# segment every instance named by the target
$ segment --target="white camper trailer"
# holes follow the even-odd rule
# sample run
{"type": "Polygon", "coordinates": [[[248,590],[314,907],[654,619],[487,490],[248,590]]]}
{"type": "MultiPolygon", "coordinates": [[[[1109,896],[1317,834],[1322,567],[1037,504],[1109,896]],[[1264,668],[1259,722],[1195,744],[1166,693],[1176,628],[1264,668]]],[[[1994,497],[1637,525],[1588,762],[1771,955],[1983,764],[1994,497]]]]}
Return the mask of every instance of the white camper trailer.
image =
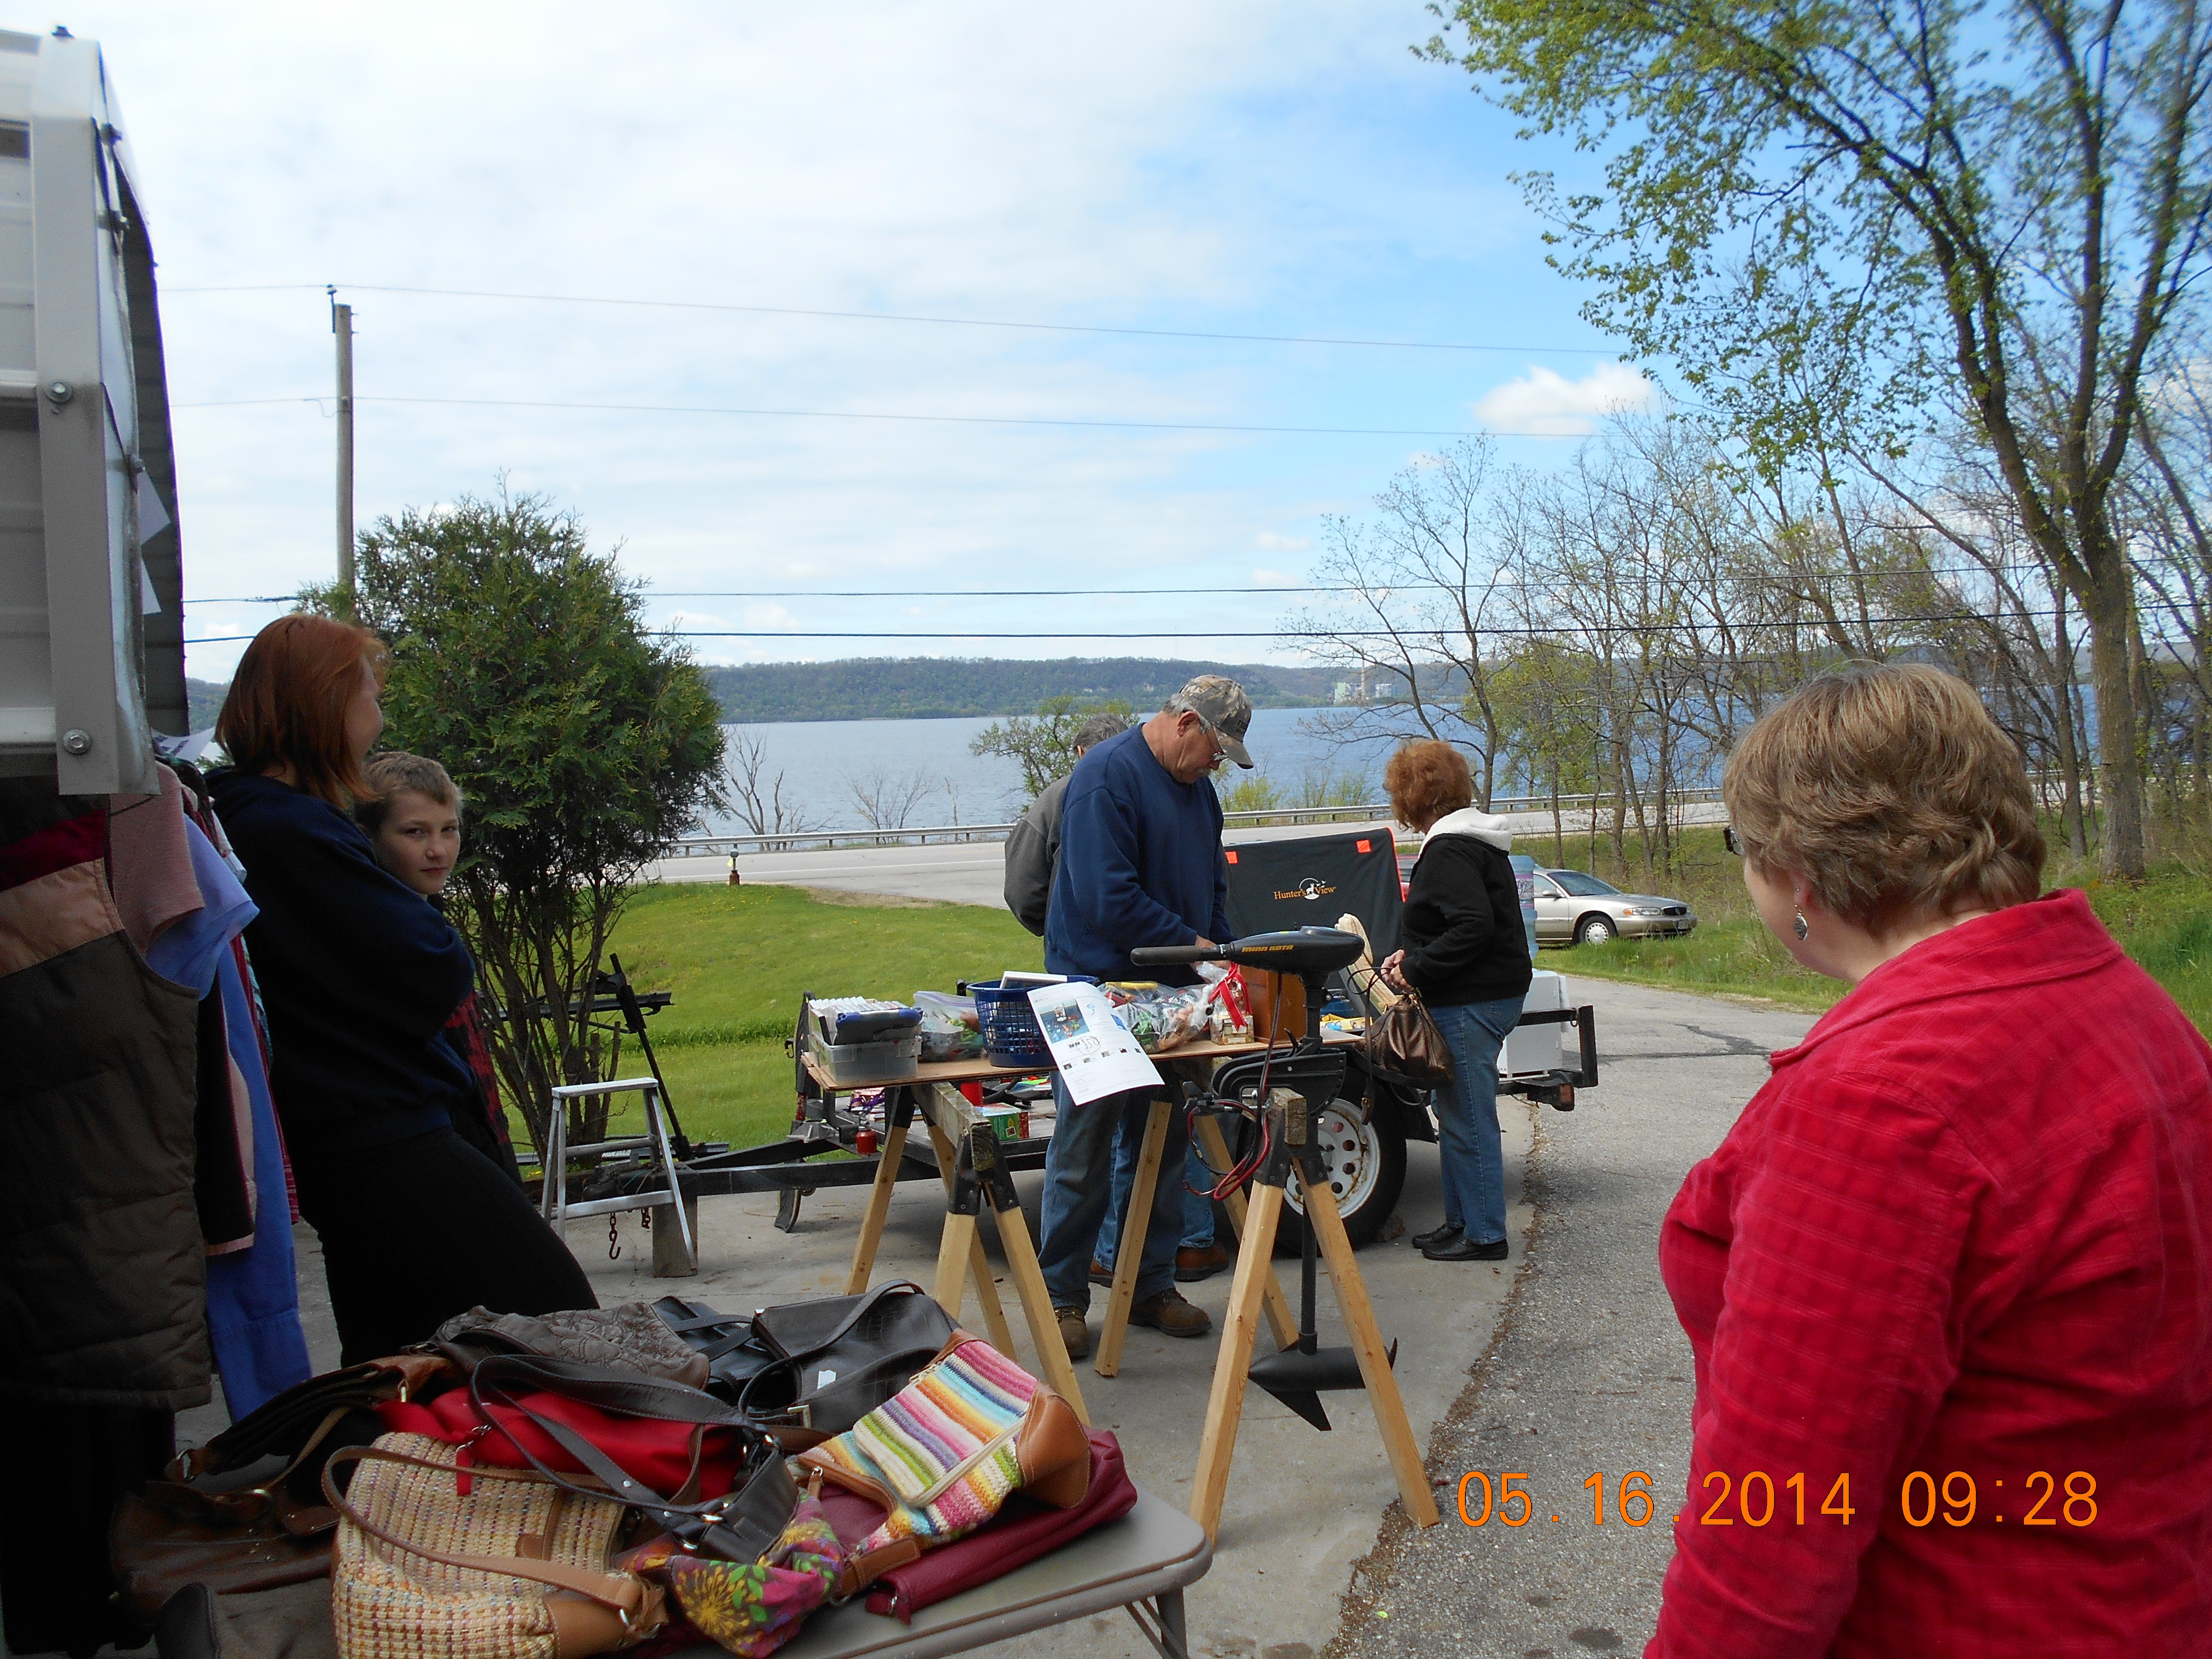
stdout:
{"type": "Polygon", "coordinates": [[[185,732],[180,572],[173,447],[152,254],[120,116],[97,44],[57,32],[47,36],[0,31],[0,775],[52,775],[64,795],[152,790],[155,733],[185,732]]]}

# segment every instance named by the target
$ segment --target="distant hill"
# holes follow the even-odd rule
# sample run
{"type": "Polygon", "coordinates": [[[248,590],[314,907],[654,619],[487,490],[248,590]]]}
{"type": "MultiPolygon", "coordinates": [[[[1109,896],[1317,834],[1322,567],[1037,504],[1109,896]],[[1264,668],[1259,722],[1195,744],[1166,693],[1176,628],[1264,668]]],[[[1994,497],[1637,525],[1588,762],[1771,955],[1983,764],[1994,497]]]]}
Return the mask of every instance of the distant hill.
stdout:
{"type": "MultiPolygon", "coordinates": [[[[1170,692],[1197,674],[1219,672],[1242,683],[1258,708],[1304,708],[1329,703],[1339,671],[1194,661],[1124,658],[1041,661],[999,659],[878,659],[703,668],[710,686],[732,724],[896,718],[989,717],[1033,714],[1044,699],[1060,695],[1126,702],[1140,712],[1154,709],[1170,692]]],[[[212,726],[228,686],[187,678],[191,730],[212,726]]]]}
{"type": "Polygon", "coordinates": [[[209,729],[214,726],[228,688],[227,684],[216,684],[188,677],[185,683],[188,700],[188,729],[195,732],[209,729]]]}
{"type": "Polygon", "coordinates": [[[1298,708],[1328,704],[1340,671],[1190,660],[1139,659],[1023,660],[917,658],[705,667],[704,672],[730,722],[746,723],[899,718],[988,717],[1033,714],[1045,699],[1061,695],[1126,702],[1139,712],[1155,709],[1166,696],[1197,674],[1221,673],[1242,683],[1256,707],[1298,708]]]}

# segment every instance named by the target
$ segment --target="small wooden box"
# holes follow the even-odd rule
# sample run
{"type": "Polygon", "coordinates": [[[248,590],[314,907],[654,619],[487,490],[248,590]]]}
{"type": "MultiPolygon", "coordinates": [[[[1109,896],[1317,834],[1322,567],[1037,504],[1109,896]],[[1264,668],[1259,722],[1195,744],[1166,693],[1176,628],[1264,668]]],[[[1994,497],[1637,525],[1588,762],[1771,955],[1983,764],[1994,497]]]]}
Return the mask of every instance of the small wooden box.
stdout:
{"type": "Polygon", "coordinates": [[[1307,1021],[1304,986],[1302,978],[1246,966],[1242,970],[1251,1001],[1254,1036],[1260,1041],[1294,1042],[1305,1034],[1307,1021]],[[1280,986],[1279,1036],[1274,1025],[1279,981],[1280,986]]]}

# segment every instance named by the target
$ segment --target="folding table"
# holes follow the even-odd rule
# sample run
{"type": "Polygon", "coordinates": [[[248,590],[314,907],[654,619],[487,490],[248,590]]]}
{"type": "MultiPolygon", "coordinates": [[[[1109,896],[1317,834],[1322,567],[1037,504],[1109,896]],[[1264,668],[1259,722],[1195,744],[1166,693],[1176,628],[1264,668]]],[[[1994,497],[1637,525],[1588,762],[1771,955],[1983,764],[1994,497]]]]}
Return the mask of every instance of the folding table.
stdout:
{"type": "MultiPolygon", "coordinates": [[[[998,1580],[920,1611],[910,1624],[866,1611],[863,1599],[816,1613],[793,1642],[779,1650],[779,1659],[921,1659],[968,1651],[1122,1607],[1163,1659],[1189,1659],[1182,1591],[1207,1571],[1213,1552],[1203,1528],[1171,1504],[1140,1492],[1137,1504],[1127,1515],[998,1580]]],[[[681,1659],[720,1659],[720,1649],[690,1649],[681,1659]]]]}

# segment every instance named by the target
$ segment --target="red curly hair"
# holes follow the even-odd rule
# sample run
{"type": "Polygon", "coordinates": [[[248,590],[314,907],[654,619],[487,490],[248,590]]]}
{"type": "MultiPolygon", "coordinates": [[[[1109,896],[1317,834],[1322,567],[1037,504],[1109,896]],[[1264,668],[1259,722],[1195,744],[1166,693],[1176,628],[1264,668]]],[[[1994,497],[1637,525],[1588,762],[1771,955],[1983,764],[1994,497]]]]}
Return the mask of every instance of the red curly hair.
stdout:
{"type": "Polygon", "coordinates": [[[1395,818],[1410,828],[1424,830],[1444,815],[1473,805],[1474,791],[1470,769],[1465,757],[1451,744],[1437,740],[1418,740],[1401,744],[1387,763],[1383,779],[1395,818]]]}
{"type": "Polygon", "coordinates": [[[321,617],[296,612],[271,622],[258,633],[241,658],[216,723],[216,736],[233,763],[243,773],[264,774],[289,766],[298,787],[343,810],[371,792],[362,774],[362,757],[350,752],[345,736],[346,709],[359,689],[359,672],[365,664],[383,686],[390,654],[376,635],[366,629],[321,617]]]}

